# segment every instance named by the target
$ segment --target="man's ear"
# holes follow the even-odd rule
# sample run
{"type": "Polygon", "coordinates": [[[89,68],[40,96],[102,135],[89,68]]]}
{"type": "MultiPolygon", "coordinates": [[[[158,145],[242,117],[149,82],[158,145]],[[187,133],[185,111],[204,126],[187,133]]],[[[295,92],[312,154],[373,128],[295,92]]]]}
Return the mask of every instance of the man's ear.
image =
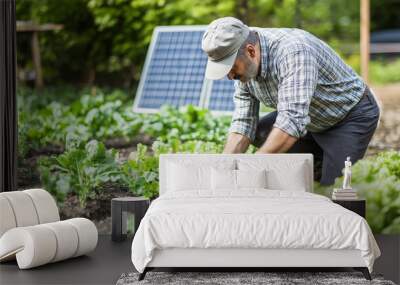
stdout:
{"type": "Polygon", "coordinates": [[[251,58],[255,58],[256,56],[256,51],[255,46],[251,45],[252,44],[247,44],[246,47],[247,52],[251,58]]]}

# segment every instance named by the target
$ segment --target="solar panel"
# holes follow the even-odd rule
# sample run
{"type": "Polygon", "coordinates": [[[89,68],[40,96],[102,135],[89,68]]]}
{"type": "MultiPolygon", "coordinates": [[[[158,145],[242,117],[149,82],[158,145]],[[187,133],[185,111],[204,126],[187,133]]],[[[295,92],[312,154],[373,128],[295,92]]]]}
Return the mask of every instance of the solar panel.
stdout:
{"type": "Polygon", "coordinates": [[[217,80],[213,81],[210,93],[207,102],[208,102],[207,106],[209,110],[213,111],[224,112],[229,112],[229,113],[234,111],[234,104],[233,97],[235,89],[234,86],[234,81],[224,78],[225,79],[217,80]]]}
{"type": "Polygon", "coordinates": [[[201,40],[207,26],[171,26],[167,27],[158,27],[154,30],[151,43],[148,50],[142,74],[135,99],[134,106],[134,112],[157,112],[162,105],[166,104],[178,107],[190,104],[200,107],[209,109],[214,114],[231,114],[234,110],[234,104],[233,100],[234,90],[234,82],[226,78],[212,81],[205,78],[205,71],[207,63],[207,56],[201,48],[201,40]]]}
{"type": "Polygon", "coordinates": [[[164,104],[168,104],[177,107],[189,104],[197,106],[201,106],[201,102],[205,70],[207,62],[207,57],[201,48],[201,42],[202,36],[205,30],[205,26],[177,26],[175,27],[157,27],[154,32],[152,41],[150,45],[138,90],[135,100],[134,110],[138,112],[156,112],[164,104]]]}

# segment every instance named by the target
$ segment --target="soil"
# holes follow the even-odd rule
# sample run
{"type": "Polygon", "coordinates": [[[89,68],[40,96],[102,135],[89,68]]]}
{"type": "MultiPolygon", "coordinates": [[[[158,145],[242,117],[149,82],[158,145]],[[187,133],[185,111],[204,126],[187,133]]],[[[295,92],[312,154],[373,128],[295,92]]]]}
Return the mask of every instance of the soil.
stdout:
{"type": "Polygon", "coordinates": [[[133,194],[127,191],[127,189],[121,189],[116,186],[108,185],[108,187],[104,188],[93,196],[86,201],[86,205],[82,206],[79,201],[77,196],[71,193],[67,197],[63,204],[59,206],[60,216],[61,220],[74,218],[75,217],[83,217],[92,220],[95,224],[98,230],[99,234],[111,234],[111,199],[118,197],[134,196],[133,194]]]}
{"type": "Polygon", "coordinates": [[[17,176],[18,188],[21,189],[33,188],[40,187],[40,175],[38,170],[37,163],[40,157],[41,156],[32,156],[34,157],[29,157],[22,159],[23,158],[18,158],[17,172],[17,176]]]}

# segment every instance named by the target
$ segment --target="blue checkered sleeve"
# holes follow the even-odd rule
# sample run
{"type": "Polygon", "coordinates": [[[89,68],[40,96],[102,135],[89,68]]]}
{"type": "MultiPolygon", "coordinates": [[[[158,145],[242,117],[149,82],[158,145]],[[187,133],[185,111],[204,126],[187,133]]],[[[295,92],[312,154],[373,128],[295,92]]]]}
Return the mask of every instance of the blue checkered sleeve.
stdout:
{"type": "Polygon", "coordinates": [[[235,89],[234,98],[235,110],[233,114],[230,128],[228,132],[235,132],[247,136],[252,143],[255,138],[256,130],[259,118],[259,113],[260,101],[249,92],[245,84],[237,80],[235,82],[235,89]]]}
{"type": "Polygon", "coordinates": [[[317,84],[318,78],[318,64],[315,57],[311,51],[303,47],[302,49],[293,51],[288,51],[280,60],[278,71],[279,82],[278,91],[277,118],[273,126],[282,130],[291,136],[299,138],[305,136],[307,132],[306,125],[310,122],[309,111],[309,106],[317,84]]]}

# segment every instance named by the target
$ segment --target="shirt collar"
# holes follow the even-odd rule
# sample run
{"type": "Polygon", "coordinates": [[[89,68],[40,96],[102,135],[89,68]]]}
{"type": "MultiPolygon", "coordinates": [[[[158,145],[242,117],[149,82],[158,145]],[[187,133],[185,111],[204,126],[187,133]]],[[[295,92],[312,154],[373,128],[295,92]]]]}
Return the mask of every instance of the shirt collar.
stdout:
{"type": "Polygon", "coordinates": [[[259,39],[261,53],[260,55],[261,59],[260,64],[261,66],[259,75],[256,77],[260,77],[258,76],[265,78],[267,74],[268,53],[268,41],[267,39],[258,28],[254,28],[254,30],[257,34],[259,39]]]}

